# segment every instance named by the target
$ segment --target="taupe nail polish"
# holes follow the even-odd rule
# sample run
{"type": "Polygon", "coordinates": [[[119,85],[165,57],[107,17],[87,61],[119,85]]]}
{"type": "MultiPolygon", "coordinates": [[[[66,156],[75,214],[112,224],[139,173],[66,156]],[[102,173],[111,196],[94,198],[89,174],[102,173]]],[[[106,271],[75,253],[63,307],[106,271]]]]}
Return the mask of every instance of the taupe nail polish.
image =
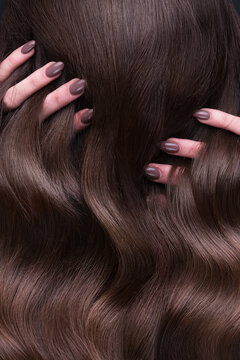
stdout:
{"type": "Polygon", "coordinates": [[[69,90],[72,95],[78,95],[82,93],[83,93],[84,89],[86,85],[86,81],[84,80],[78,80],[70,86],[69,90]]]}
{"type": "Polygon", "coordinates": [[[160,178],[161,176],[161,175],[160,171],[156,168],[151,166],[148,166],[144,168],[145,174],[148,179],[152,180],[156,180],[160,178]]]}
{"type": "Polygon", "coordinates": [[[84,124],[88,124],[92,122],[93,109],[88,109],[88,111],[84,112],[82,116],[81,117],[81,122],[84,124]]]}
{"type": "Polygon", "coordinates": [[[51,77],[53,77],[57,75],[61,72],[64,67],[64,63],[60,61],[58,62],[57,62],[53,64],[47,68],[45,74],[46,72],[46,76],[51,77]]]}
{"type": "Polygon", "coordinates": [[[28,42],[22,47],[21,52],[21,53],[26,54],[30,52],[35,46],[36,45],[36,41],[34,40],[32,40],[28,42]]]}
{"type": "Polygon", "coordinates": [[[202,110],[200,110],[196,112],[192,115],[195,117],[201,120],[208,120],[210,117],[210,113],[206,111],[202,110]]]}
{"type": "Polygon", "coordinates": [[[160,146],[160,148],[164,151],[168,152],[169,153],[177,153],[180,149],[179,145],[175,143],[171,142],[162,142],[160,146]]]}

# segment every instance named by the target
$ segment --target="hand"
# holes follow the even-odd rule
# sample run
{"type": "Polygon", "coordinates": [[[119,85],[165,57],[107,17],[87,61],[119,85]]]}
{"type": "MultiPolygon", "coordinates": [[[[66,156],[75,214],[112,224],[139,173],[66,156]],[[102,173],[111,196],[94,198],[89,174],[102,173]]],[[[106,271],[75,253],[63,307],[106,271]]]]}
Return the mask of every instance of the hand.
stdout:
{"type": "MultiPolygon", "coordinates": [[[[234,116],[223,112],[218,110],[204,108],[194,113],[193,117],[196,117],[198,121],[207,125],[215,127],[224,129],[234,133],[240,136],[240,117],[234,116]]],[[[200,152],[205,145],[204,143],[187,139],[181,139],[172,137],[165,141],[161,142],[160,148],[167,153],[173,155],[191,158],[193,159],[198,157],[200,154],[200,152]]],[[[145,174],[148,179],[155,182],[160,183],[167,183],[168,178],[172,165],[163,164],[149,163],[145,168],[145,174]]],[[[174,173],[172,183],[177,184],[178,177],[181,173],[182,168],[178,166],[174,173]]]]}
{"type": "MultiPolygon", "coordinates": [[[[10,110],[14,109],[23,103],[29,96],[60,76],[64,65],[62,62],[50,62],[8,90],[3,99],[3,105],[6,110],[10,110]]],[[[82,95],[86,84],[85,80],[75,78],[60,87],[49,94],[45,98],[39,120],[43,121],[52,114],[82,95]],[[73,94],[74,88],[80,91],[78,94],[73,94]]],[[[224,129],[240,135],[240,118],[214,109],[202,109],[194,114],[199,121],[208,125],[224,129]]],[[[35,41],[33,40],[13,51],[6,59],[0,63],[0,82],[6,80],[11,74],[14,71],[34,54],[35,41]]],[[[191,158],[197,158],[201,150],[205,145],[204,143],[187,139],[170,138],[160,144],[161,149],[169,154],[191,158]]],[[[145,174],[148,179],[157,183],[166,183],[172,166],[165,164],[150,163],[145,168],[145,174]]],[[[74,119],[74,127],[76,131],[80,131],[91,123],[91,118],[93,113],[93,109],[83,109],[75,114],[74,119]]],[[[178,176],[181,172],[181,167],[178,166],[172,180],[176,185],[178,176]]]]}
{"type": "MultiPolygon", "coordinates": [[[[16,108],[22,104],[28,97],[60,76],[64,67],[63,62],[50,62],[34,72],[25,79],[8,89],[3,99],[3,106],[4,110],[11,110],[16,108]]],[[[61,86],[47,95],[43,103],[42,109],[39,115],[40,121],[44,121],[48,117],[63,107],[67,105],[79,97],[84,93],[84,89],[86,85],[86,81],[75,78],[61,86]]],[[[13,51],[9,56],[0,63],[0,82],[5,81],[11,74],[15,70],[32,56],[35,52],[35,41],[33,40],[29,42],[13,51]]],[[[74,127],[77,132],[89,125],[93,113],[93,109],[84,109],[74,114],[74,127]]]]}

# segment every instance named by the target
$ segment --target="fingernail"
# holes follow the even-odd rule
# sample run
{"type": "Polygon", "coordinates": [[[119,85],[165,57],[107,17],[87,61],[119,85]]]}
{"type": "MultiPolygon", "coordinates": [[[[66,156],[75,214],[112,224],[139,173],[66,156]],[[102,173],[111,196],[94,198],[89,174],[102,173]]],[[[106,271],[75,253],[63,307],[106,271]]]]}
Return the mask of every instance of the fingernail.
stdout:
{"type": "Polygon", "coordinates": [[[146,177],[150,179],[151,180],[156,180],[160,178],[161,177],[161,173],[160,172],[157,168],[149,166],[148,166],[144,168],[146,177]]]}
{"type": "Polygon", "coordinates": [[[86,85],[86,81],[84,80],[78,80],[70,86],[69,90],[72,95],[78,95],[82,93],[83,93],[83,91],[86,85]]]}
{"type": "Polygon", "coordinates": [[[34,40],[32,40],[28,42],[22,47],[21,52],[21,53],[26,54],[30,52],[35,46],[36,45],[36,41],[34,40]]]}
{"type": "Polygon", "coordinates": [[[206,111],[202,110],[196,112],[192,115],[195,117],[201,120],[208,120],[210,117],[210,113],[206,111]]]}
{"type": "Polygon", "coordinates": [[[46,76],[51,77],[53,77],[57,75],[61,72],[64,67],[64,63],[60,61],[58,62],[57,62],[53,64],[47,68],[45,74],[46,72],[46,76]]]}
{"type": "Polygon", "coordinates": [[[164,151],[171,153],[176,153],[180,150],[180,146],[178,144],[171,142],[163,142],[160,144],[160,148],[164,151]]]}
{"type": "Polygon", "coordinates": [[[93,111],[93,109],[88,109],[88,111],[84,112],[82,116],[81,117],[81,121],[83,124],[87,124],[91,123],[92,119],[93,111]]]}

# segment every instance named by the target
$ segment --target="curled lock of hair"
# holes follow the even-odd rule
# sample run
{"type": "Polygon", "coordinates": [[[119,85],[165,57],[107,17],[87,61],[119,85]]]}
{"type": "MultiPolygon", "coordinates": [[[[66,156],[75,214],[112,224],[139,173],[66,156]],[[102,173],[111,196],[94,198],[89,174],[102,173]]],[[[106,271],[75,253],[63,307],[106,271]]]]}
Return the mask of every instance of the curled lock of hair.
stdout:
{"type": "Polygon", "coordinates": [[[35,55],[17,69],[0,87],[1,104],[7,89],[50,61],[64,61],[64,74],[37,92],[16,109],[0,113],[0,360],[166,360],[213,360],[238,359],[240,351],[239,290],[240,268],[240,143],[237,135],[199,123],[192,115],[195,110],[204,107],[214,108],[237,115],[239,110],[240,36],[240,22],[230,0],[140,0],[136,2],[124,0],[37,0],[9,0],[0,23],[0,61],[28,40],[36,40],[35,55]],[[40,123],[37,115],[48,92],[76,77],[86,79],[87,87],[84,95],[40,123]],[[207,143],[199,158],[193,160],[168,155],[160,150],[158,144],[170,136],[201,141],[207,143]],[[174,165],[172,174],[178,165],[185,169],[177,186],[151,183],[143,177],[143,168],[149,161],[174,165]],[[73,129],[73,119],[75,111],[92,106],[94,110],[93,124],[77,135],[73,129]],[[167,207],[159,200],[166,195],[167,207]]]}

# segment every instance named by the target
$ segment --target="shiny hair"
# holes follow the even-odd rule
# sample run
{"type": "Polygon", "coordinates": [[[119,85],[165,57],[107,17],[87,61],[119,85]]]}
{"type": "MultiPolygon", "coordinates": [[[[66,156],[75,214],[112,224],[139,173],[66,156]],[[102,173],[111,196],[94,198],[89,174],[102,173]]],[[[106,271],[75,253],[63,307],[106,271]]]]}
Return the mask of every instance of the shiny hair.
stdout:
{"type": "Polygon", "coordinates": [[[191,114],[203,107],[218,109],[237,115],[239,110],[240,40],[240,21],[229,0],[101,0],[9,0],[0,25],[0,61],[28,40],[36,40],[36,54],[17,69],[0,87],[1,104],[7,89],[50,61],[64,61],[65,69],[61,76],[33,95],[16,109],[6,112],[1,107],[0,122],[0,360],[74,360],[162,360],[237,359],[240,352],[240,288],[240,142],[237,134],[200,124],[191,114]],[[87,85],[84,95],[40,123],[38,114],[47,93],[75,77],[86,79],[87,85]],[[159,142],[170,136],[206,142],[198,158],[193,160],[169,155],[160,150],[159,142]],[[172,174],[178,165],[184,169],[176,187],[170,177],[167,185],[152,183],[144,177],[144,166],[150,162],[173,164],[172,174]],[[79,134],[74,131],[73,118],[76,111],[87,107],[94,108],[93,124],[79,134]],[[164,194],[168,203],[165,207],[160,199],[164,194]]]}

